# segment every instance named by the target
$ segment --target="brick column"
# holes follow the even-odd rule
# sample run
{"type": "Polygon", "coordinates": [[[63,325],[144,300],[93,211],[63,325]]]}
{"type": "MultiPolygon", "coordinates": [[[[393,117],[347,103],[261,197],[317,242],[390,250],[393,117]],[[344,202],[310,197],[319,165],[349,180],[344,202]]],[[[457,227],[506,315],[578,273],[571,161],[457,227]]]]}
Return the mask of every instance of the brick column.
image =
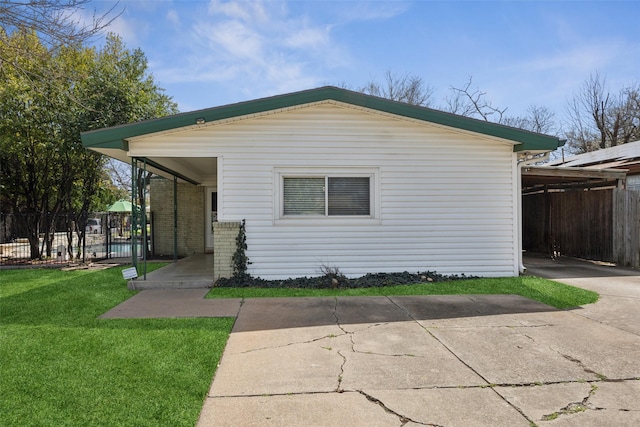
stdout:
{"type": "MultiPolygon", "coordinates": [[[[179,182],[177,191],[178,217],[177,242],[178,256],[187,256],[197,253],[205,253],[205,224],[204,187],[179,182]]],[[[173,253],[174,236],[173,181],[159,177],[153,177],[150,181],[150,205],[153,212],[154,242],[155,255],[169,255],[173,253]]]]}
{"type": "Polygon", "coordinates": [[[230,278],[233,274],[233,268],[232,257],[237,248],[236,240],[241,226],[241,222],[216,222],[213,224],[214,236],[214,281],[220,278],[230,278]]]}

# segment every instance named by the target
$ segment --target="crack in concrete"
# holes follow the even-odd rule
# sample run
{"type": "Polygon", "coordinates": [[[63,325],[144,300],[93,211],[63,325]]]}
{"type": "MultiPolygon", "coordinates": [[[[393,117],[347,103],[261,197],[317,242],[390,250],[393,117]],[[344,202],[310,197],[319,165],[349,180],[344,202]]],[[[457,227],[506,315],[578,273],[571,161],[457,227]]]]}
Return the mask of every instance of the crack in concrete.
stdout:
{"type": "Polygon", "coordinates": [[[473,372],[479,377],[488,385],[490,384],[488,380],[460,357],[450,348],[445,344],[426,327],[424,326],[406,310],[402,307],[397,304],[389,297],[386,298],[399,309],[406,313],[409,318],[411,319],[429,335],[453,356],[465,366],[473,372]]]}
{"type": "Polygon", "coordinates": [[[591,374],[595,375],[598,378],[602,380],[606,380],[607,378],[606,376],[593,370],[589,368],[580,360],[569,355],[564,354],[559,351],[555,351],[567,360],[576,364],[585,372],[591,374]]]}
{"type": "Polygon", "coordinates": [[[343,360],[343,361],[340,367],[340,375],[339,373],[337,385],[335,390],[337,393],[341,393],[345,391],[342,387],[342,384],[344,372],[344,369],[347,362],[347,357],[342,354],[340,350],[338,350],[337,353],[343,360]]]}
{"type": "MultiPolygon", "coordinates": [[[[349,336],[351,344],[351,350],[353,351],[354,344],[353,339],[353,334],[342,327],[340,320],[337,313],[338,307],[338,298],[335,296],[334,301],[333,317],[334,315],[336,325],[339,329],[343,331],[343,334],[349,336]]],[[[340,373],[337,380],[336,392],[341,393],[345,391],[342,388],[342,383],[343,379],[344,371],[347,361],[347,357],[338,349],[337,354],[342,358],[342,362],[340,368],[340,373]]]]}
{"type": "Polygon", "coordinates": [[[589,392],[585,398],[578,402],[572,402],[555,412],[547,415],[544,415],[541,419],[541,421],[548,421],[556,419],[560,416],[567,415],[571,415],[587,411],[588,410],[603,410],[607,408],[603,408],[597,407],[588,401],[595,393],[598,387],[592,384],[589,392]]]}
{"type": "Polygon", "coordinates": [[[529,325],[517,324],[519,325],[488,325],[466,326],[448,326],[446,325],[428,326],[432,329],[446,329],[450,330],[461,329],[505,329],[535,328],[548,327],[557,325],[551,324],[529,325]]]}
{"type": "Polygon", "coordinates": [[[394,300],[389,297],[386,298],[399,309],[405,312],[409,318],[410,318],[414,321],[454,357],[461,363],[469,369],[486,383],[498,397],[515,410],[526,420],[531,424],[534,424],[532,420],[518,407],[511,402],[504,396],[500,394],[484,376],[465,361],[435,335],[426,327],[421,324],[415,317],[405,309],[397,304],[394,300]]]}
{"type": "MultiPolygon", "coordinates": [[[[592,387],[586,399],[591,398],[597,390],[597,386],[591,383],[638,381],[638,378],[632,377],[633,378],[598,380],[592,380],[587,382],[580,380],[570,380],[528,383],[504,383],[480,385],[439,385],[420,387],[414,387],[406,390],[436,390],[461,389],[512,388],[543,387],[548,385],[569,384],[590,384],[592,387]]],[[[289,393],[258,394],[228,395],[207,395],[208,398],[254,397],[271,396],[311,395],[320,394],[360,392],[359,390],[349,390],[340,388],[333,391],[313,391],[289,393]]],[[[637,412],[639,410],[629,409],[618,409],[621,411],[637,412]]],[[[607,409],[593,406],[598,410],[603,409],[607,409]]]]}
{"type": "Polygon", "coordinates": [[[428,358],[427,355],[424,356],[407,353],[408,354],[394,354],[382,353],[367,351],[354,350],[354,353],[370,355],[382,356],[387,357],[407,357],[424,358],[428,358]]]}
{"type": "Polygon", "coordinates": [[[387,406],[381,400],[374,397],[368,394],[361,390],[354,390],[364,396],[369,401],[378,405],[388,413],[398,417],[400,421],[402,426],[406,425],[409,422],[415,423],[421,425],[436,427],[442,427],[442,426],[435,424],[426,423],[412,419],[395,411],[387,406]]]}
{"type": "Polygon", "coordinates": [[[336,335],[334,334],[329,334],[324,336],[318,337],[310,340],[290,342],[285,344],[265,347],[256,348],[244,351],[238,354],[246,354],[258,351],[261,351],[275,349],[288,347],[296,345],[307,344],[312,344],[312,343],[345,335],[345,334],[336,335]]]}

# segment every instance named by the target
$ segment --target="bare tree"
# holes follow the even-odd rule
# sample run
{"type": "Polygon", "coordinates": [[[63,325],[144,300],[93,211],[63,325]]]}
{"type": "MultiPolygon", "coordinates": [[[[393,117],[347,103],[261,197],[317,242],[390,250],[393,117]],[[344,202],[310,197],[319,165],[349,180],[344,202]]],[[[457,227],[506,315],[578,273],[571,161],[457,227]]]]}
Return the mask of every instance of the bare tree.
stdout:
{"type": "Polygon", "coordinates": [[[491,121],[501,123],[507,108],[502,109],[495,107],[485,98],[486,92],[483,92],[478,89],[471,91],[472,77],[470,77],[463,88],[457,88],[451,85],[450,90],[453,96],[445,98],[445,109],[451,113],[469,117],[475,117],[480,118],[486,121],[491,121]]]}
{"type": "Polygon", "coordinates": [[[623,88],[616,94],[608,91],[605,78],[596,73],[584,82],[579,92],[574,95],[567,107],[567,114],[568,118],[566,135],[571,149],[575,152],[586,152],[615,146],[640,139],[640,85],[636,84],[623,88]]]}
{"type": "Polygon", "coordinates": [[[67,45],[82,43],[104,30],[119,14],[114,13],[118,4],[105,13],[97,15],[94,11],[91,23],[84,23],[78,17],[90,0],[0,0],[0,24],[6,32],[10,33],[17,29],[26,28],[33,30],[38,34],[42,41],[52,46],[67,45]]]}
{"type": "Polygon", "coordinates": [[[385,80],[381,85],[378,81],[373,80],[363,87],[359,89],[360,92],[371,95],[381,97],[395,101],[426,107],[432,103],[435,89],[432,86],[425,84],[421,77],[407,73],[400,75],[394,73],[389,70],[385,73],[385,80]]]}
{"type": "Polygon", "coordinates": [[[508,117],[503,116],[500,124],[523,129],[538,133],[551,134],[555,132],[555,125],[554,121],[555,115],[549,108],[532,105],[528,107],[524,116],[508,117]]]}
{"type": "Polygon", "coordinates": [[[127,192],[127,193],[131,193],[131,172],[132,168],[130,164],[125,163],[117,159],[109,158],[107,160],[104,168],[111,180],[114,186],[127,192]]]}
{"type": "Polygon", "coordinates": [[[486,93],[478,89],[472,89],[472,77],[469,77],[468,81],[462,88],[450,87],[451,95],[445,99],[445,105],[443,109],[449,112],[467,117],[472,117],[501,124],[508,126],[519,128],[539,133],[553,133],[555,129],[554,119],[555,115],[549,108],[532,105],[527,108],[525,115],[512,117],[506,115],[507,108],[501,108],[493,106],[491,102],[486,99],[486,93]]]}

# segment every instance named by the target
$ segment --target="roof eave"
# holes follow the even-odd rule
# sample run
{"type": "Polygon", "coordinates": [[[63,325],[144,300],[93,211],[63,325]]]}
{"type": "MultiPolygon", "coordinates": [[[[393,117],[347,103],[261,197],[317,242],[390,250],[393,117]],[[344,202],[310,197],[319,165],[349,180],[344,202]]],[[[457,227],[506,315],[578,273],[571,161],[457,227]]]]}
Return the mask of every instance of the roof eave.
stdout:
{"type": "Polygon", "coordinates": [[[104,148],[117,148],[128,151],[127,139],[143,135],[171,130],[203,123],[227,119],[323,101],[331,100],[396,115],[509,140],[515,142],[513,151],[553,151],[565,143],[556,137],[530,132],[524,130],[431,109],[394,101],[334,87],[329,86],[303,91],[190,112],[129,124],[82,133],[81,137],[84,146],[89,149],[104,148]]]}

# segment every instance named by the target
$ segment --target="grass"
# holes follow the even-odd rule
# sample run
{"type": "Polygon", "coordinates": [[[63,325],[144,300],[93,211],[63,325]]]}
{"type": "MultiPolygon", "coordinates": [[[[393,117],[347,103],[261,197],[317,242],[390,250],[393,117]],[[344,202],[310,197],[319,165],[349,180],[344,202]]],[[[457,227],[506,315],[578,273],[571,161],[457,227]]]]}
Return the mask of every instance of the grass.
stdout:
{"type": "Polygon", "coordinates": [[[530,298],[560,309],[565,309],[596,302],[599,295],[595,292],[532,276],[522,276],[505,278],[487,278],[426,283],[407,285],[361,288],[339,289],[277,288],[213,288],[206,297],[211,298],[253,298],[276,297],[351,296],[433,295],[472,294],[515,294],[530,298]]]}
{"type": "Polygon", "coordinates": [[[127,290],[119,267],[100,271],[64,271],[44,269],[22,270],[2,270],[0,277],[0,426],[83,426],[87,425],[190,426],[195,425],[234,319],[160,319],[104,320],[97,317],[135,293],[127,290]]]}

